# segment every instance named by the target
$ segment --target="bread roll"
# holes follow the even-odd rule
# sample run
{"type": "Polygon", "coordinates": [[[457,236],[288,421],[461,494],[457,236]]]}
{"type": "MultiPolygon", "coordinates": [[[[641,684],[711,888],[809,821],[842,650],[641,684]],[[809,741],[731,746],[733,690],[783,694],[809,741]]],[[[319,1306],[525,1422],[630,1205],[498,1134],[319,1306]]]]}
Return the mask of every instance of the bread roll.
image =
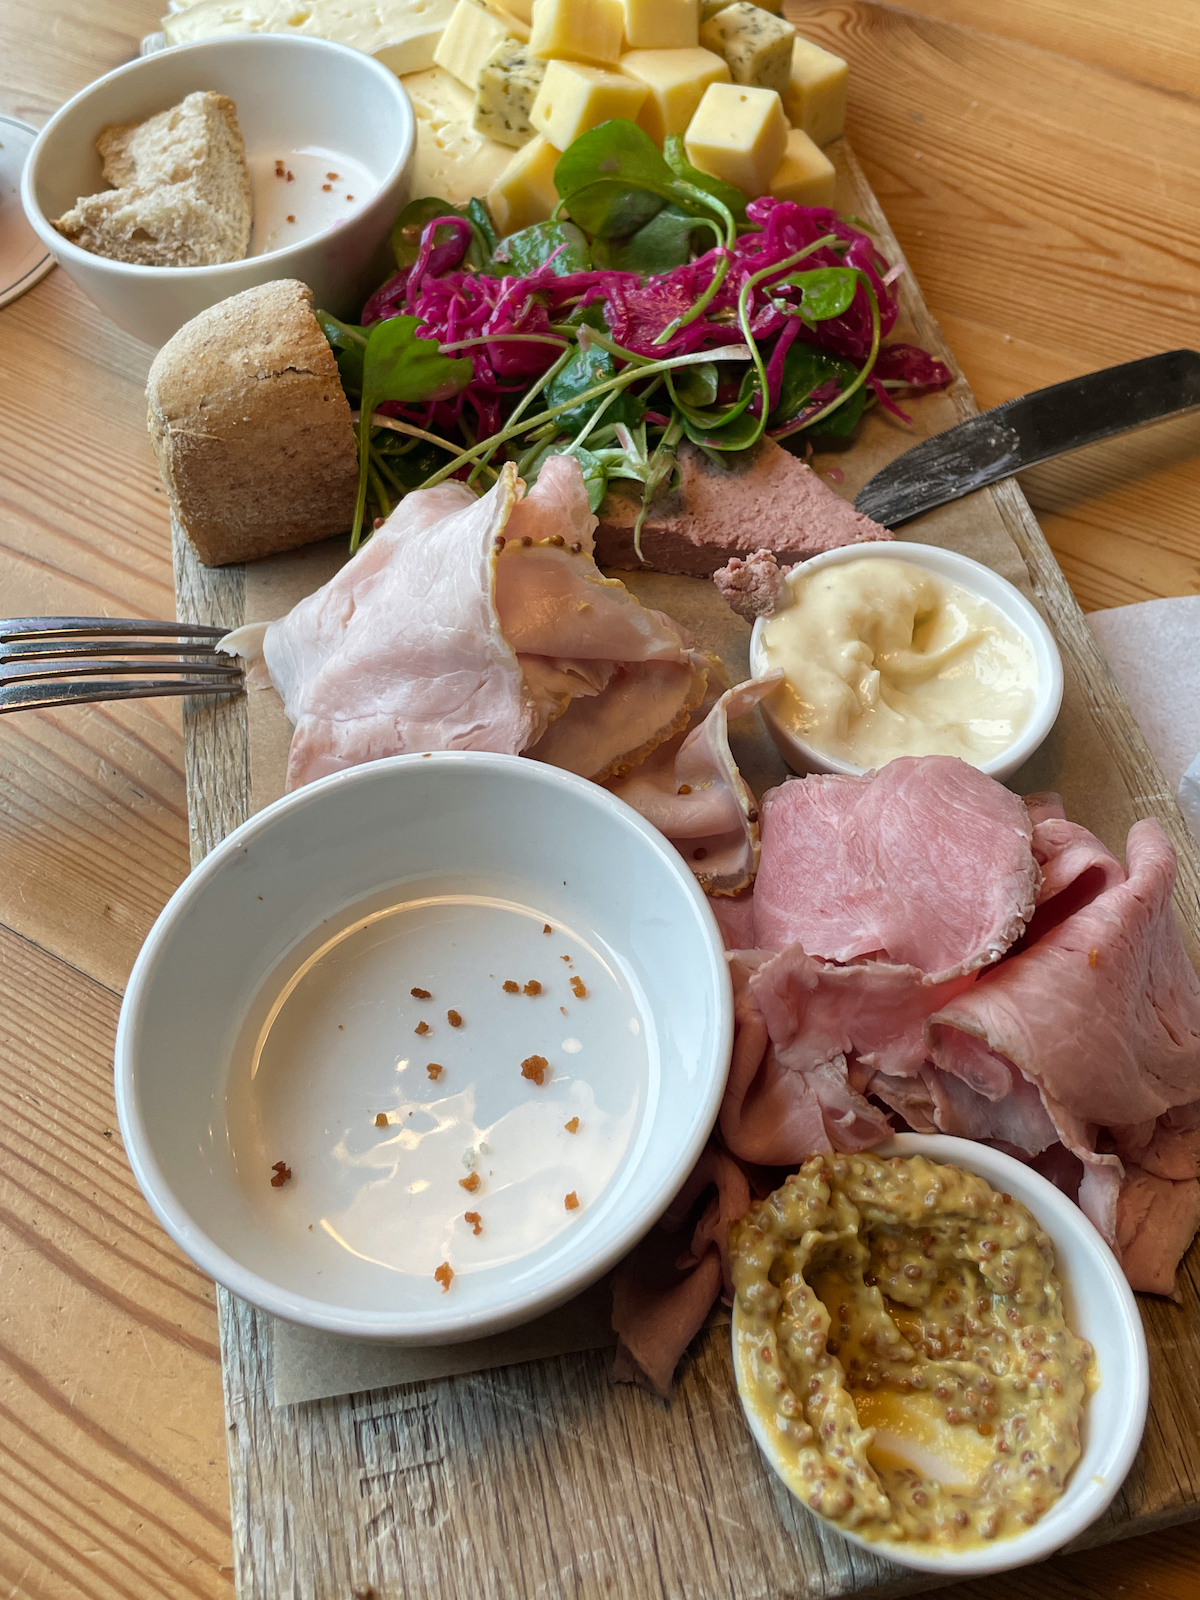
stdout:
{"type": "Polygon", "coordinates": [[[147,384],[148,426],[174,514],[189,535],[204,563],[215,566],[250,560],[349,531],[357,490],[357,451],[350,410],[332,352],[311,309],[312,291],[296,280],[283,280],[247,290],[199,314],[174,335],[153,361],[147,384]]]}

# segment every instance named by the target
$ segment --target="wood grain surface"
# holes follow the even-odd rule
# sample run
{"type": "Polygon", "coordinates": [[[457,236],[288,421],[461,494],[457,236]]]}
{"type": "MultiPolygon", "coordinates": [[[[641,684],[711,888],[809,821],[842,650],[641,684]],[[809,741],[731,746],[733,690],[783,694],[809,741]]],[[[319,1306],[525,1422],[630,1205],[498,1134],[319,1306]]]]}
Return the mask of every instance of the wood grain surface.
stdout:
{"type": "MultiPolygon", "coordinates": [[[[125,1164],[112,1114],[110,1060],[118,997],[141,937],[188,865],[188,840],[178,705],[153,702],[0,720],[0,1596],[229,1595],[233,1571],[213,1292],[154,1225],[125,1164]]],[[[852,60],[851,137],[955,354],[982,404],[1152,349],[1200,343],[1195,269],[1200,218],[1199,12],[1193,0],[1154,0],[1133,9],[1110,0],[944,0],[897,8],[788,3],[795,21],[852,60]]],[[[142,386],[151,353],[105,324],[58,271],[0,314],[0,614],[79,612],[157,616],[171,612],[170,546],[164,505],[144,432],[142,386]]],[[[1194,419],[1036,470],[1023,484],[1084,608],[1200,591],[1200,426],[1194,419]]],[[[153,0],[0,0],[0,110],[37,123],[92,77],[130,58],[159,15],[153,0]]],[[[1195,1595],[1200,1589],[1200,1531],[1191,1527],[1057,1560],[1030,1572],[950,1591],[965,1600],[1195,1595]]],[[[427,1433],[424,1461],[368,1422],[359,1433],[380,1517],[406,1517],[417,1530],[438,1517],[440,1435],[427,1433]]],[[[645,1488],[668,1496],[704,1479],[704,1361],[683,1396],[680,1481],[645,1488]]],[[[1194,1376],[1168,1358],[1156,1375],[1184,1419],[1195,1412],[1194,1376]]],[[[516,1374],[496,1431],[520,1431],[530,1403],[516,1374]]],[[[470,1512],[486,1520],[488,1484],[507,1458],[483,1454],[470,1512]]],[[[544,1481],[530,1481],[530,1516],[541,1516],[556,1461],[548,1456],[544,1481]]],[[[595,1394],[586,1378],[561,1422],[568,1430],[595,1394]]],[[[509,1594],[533,1593],[543,1577],[515,1570],[509,1594]]],[[[584,1559],[589,1525],[568,1498],[584,1559]]],[[[697,1527],[696,1572],[713,1568],[697,1527]]],[[[505,1525],[497,1533],[505,1550],[520,1531],[505,1525]]]]}

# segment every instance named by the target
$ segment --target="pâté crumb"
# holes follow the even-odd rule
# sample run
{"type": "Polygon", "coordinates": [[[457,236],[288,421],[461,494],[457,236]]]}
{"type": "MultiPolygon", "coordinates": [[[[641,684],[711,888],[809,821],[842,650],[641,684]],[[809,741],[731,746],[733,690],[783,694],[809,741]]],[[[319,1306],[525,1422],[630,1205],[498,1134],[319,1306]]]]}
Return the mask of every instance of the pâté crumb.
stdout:
{"type": "Polygon", "coordinates": [[[414,1030],[418,1036],[422,1036],[430,1032],[430,1025],[423,1020],[418,1022],[414,1030]]]}
{"type": "Polygon", "coordinates": [[[473,1211],[464,1212],[464,1220],[471,1225],[474,1236],[479,1236],[482,1231],[482,1218],[480,1213],[473,1211]]]}
{"type": "Polygon", "coordinates": [[[580,1124],[580,1120],[577,1115],[564,1124],[565,1131],[572,1134],[578,1131],[580,1124]]]}
{"type": "Polygon", "coordinates": [[[570,1191],[564,1198],[564,1205],[566,1210],[571,1211],[579,1208],[580,1204],[576,1191],[570,1191]]]}
{"type": "Polygon", "coordinates": [[[426,1070],[429,1079],[435,1081],[439,1079],[443,1070],[442,1064],[432,1062],[427,1064],[426,1070]]]}
{"type": "Polygon", "coordinates": [[[443,1293],[448,1292],[454,1273],[448,1262],[444,1261],[435,1271],[434,1278],[442,1287],[443,1293]]]}
{"type": "Polygon", "coordinates": [[[481,1180],[477,1172],[472,1171],[467,1178],[458,1180],[459,1186],[464,1188],[467,1192],[472,1193],[477,1192],[481,1184],[481,1180]]]}
{"type": "Polygon", "coordinates": [[[574,995],[578,999],[584,999],[587,995],[587,990],[583,980],[577,975],[573,975],[570,980],[570,986],[574,995]]]}
{"type": "Polygon", "coordinates": [[[451,1027],[458,1028],[463,1025],[463,1019],[460,1013],[454,1009],[447,1010],[447,1019],[451,1027]]]}
{"type": "Polygon", "coordinates": [[[271,1186],[279,1189],[292,1178],[292,1169],[283,1161],[278,1161],[272,1165],[273,1175],[270,1180],[271,1186]]]}
{"type": "Polygon", "coordinates": [[[504,993],[515,994],[520,992],[520,987],[518,983],[512,980],[505,980],[502,986],[504,993]]]}
{"type": "Polygon", "coordinates": [[[409,991],[413,997],[422,1000],[428,1000],[432,998],[431,992],[421,987],[414,987],[409,991]]]}
{"type": "Polygon", "coordinates": [[[528,980],[523,987],[523,993],[527,996],[534,996],[539,995],[542,991],[542,986],[538,980],[528,980]]]}

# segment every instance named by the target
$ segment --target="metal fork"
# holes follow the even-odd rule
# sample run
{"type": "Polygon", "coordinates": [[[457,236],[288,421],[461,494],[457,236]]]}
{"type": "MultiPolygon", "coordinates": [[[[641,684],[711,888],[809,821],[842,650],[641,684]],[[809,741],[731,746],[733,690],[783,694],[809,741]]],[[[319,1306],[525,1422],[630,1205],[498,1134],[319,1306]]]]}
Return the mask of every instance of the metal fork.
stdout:
{"type": "Polygon", "coordinates": [[[69,617],[39,617],[0,620],[0,713],[64,705],[157,696],[226,695],[242,691],[244,669],[232,657],[216,654],[215,644],[228,630],[216,627],[132,619],[69,617]]]}

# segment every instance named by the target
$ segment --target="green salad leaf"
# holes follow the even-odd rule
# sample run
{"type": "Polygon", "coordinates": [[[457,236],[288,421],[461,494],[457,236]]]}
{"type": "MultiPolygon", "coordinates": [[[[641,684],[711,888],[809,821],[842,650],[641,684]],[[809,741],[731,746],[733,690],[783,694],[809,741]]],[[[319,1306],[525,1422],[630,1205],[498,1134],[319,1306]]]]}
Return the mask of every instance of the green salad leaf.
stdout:
{"type": "Polygon", "coordinates": [[[853,301],[859,281],[859,273],[855,268],[825,267],[790,274],[770,286],[773,292],[786,286],[801,288],[802,300],[798,309],[780,298],[773,301],[777,308],[785,312],[797,315],[806,323],[810,325],[842,315],[853,301]]]}
{"type": "Polygon", "coordinates": [[[558,277],[592,269],[592,261],[586,238],[574,222],[564,221],[538,223],[504,238],[493,251],[491,259],[495,269],[505,275],[525,277],[550,262],[553,273],[558,277]]]}
{"type": "Polygon", "coordinates": [[[717,230],[716,219],[689,214],[674,205],[667,205],[633,235],[617,239],[598,239],[593,246],[592,256],[596,267],[635,273],[647,276],[668,272],[692,259],[694,235],[708,229],[717,230]]]}
{"type": "MultiPolygon", "coordinates": [[[[618,371],[613,354],[594,343],[581,341],[571,358],[545,389],[543,399],[548,409],[558,407],[616,377],[618,371]]],[[[555,419],[557,428],[575,433],[588,422],[600,406],[604,407],[605,424],[623,423],[634,427],[640,422],[645,409],[644,403],[631,393],[622,392],[591,397],[558,413],[555,419]]]]}
{"type": "Polygon", "coordinates": [[[368,332],[364,327],[345,323],[318,308],[314,314],[323,333],[334,352],[343,386],[351,394],[361,393],[363,378],[363,368],[368,332]]]}

